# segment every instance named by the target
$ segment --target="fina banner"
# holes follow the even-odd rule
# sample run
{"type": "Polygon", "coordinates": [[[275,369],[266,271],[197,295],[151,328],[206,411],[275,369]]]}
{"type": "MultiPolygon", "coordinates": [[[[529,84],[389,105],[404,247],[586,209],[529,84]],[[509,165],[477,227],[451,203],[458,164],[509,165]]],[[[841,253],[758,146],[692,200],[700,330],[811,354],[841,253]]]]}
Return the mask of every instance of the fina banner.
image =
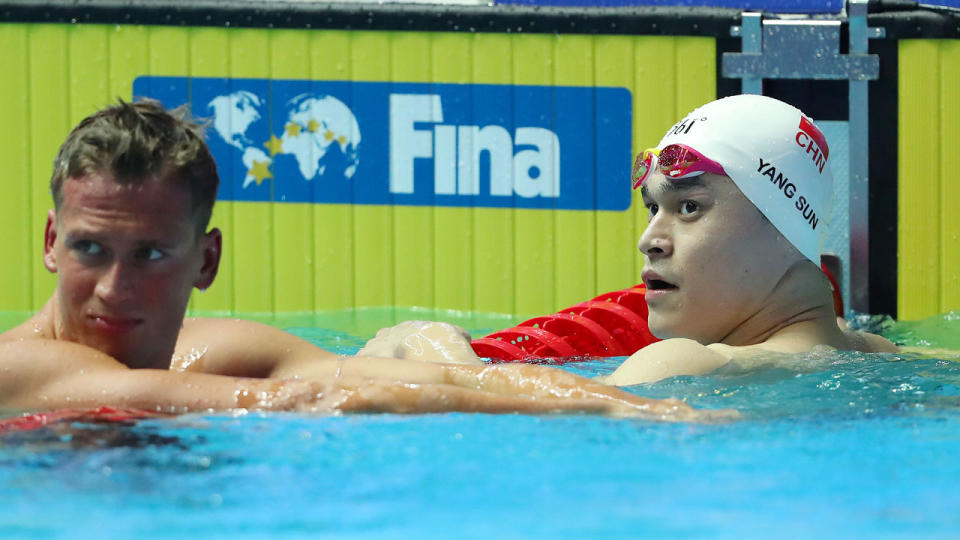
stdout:
{"type": "Polygon", "coordinates": [[[143,76],[134,81],[133,96],[155,98],[169,108],[189,103],[194,115],[209,119],[208,141],[221,175],[220,200],[392,205],[525,208],[587,210],[627,210],[631,200],[630,186],[632,97],[626,88],[289,80],[168,77],[143,76]]]}

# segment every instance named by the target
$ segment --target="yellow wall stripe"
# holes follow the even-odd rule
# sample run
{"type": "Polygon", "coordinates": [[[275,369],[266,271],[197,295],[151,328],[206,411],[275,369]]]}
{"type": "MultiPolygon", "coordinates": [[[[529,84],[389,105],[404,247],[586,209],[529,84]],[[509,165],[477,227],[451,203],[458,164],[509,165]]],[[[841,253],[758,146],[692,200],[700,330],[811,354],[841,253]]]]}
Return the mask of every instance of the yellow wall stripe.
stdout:
{"type": "MultiPolygon", "coordinates": [[[[553,284],[556,278],[557,264],[554,245],[556,239],[553,216],[548,212],[536,210],[517,210],[515,220],[514,238],[516,243],[516,265],[514,278],[516,285],[516,311],[520,313],[548,313],[555,304],[553,284]]],[[[512,83],[520,85],[552,85],[554,77],[554,57],[552,47],[554,37],[549,35],[533,35],[524,40],[523,48],[515,47],[512,56],[513,78],[512,83]]]]}
{"type": "MultiPolygon", "coordinates": [[[[517,213],[489,208],[474,208],[473,213],[473,228],[474,278],[473,287],[474,309],[479,311],[517,313],[515,270],[516,266],[516,251],[525,246],[515,244],[514,232],[517,213]]],[[[512,58],[515,39],[504,34],[477,34],[472,37],[473,45],[473,80],[491,84],[509,84],[513,81],[512,67],[508,59],[512,58]]]]}
{"type": "Polygon", "coordinates": [[[14,311],[28,310],[35,305],[31,298],[33,267],[41,267],[36,246],[42,245],[42,239],[36,235],[35,222],[38,218],[31,211],[32,181],[30,167],[30,141],[29,118],[30,102],[28,84],[29,52],[27,27],[0,25],[0,50],[4,51],[0,58],[0,114],[8,128],[0,130],[0,160],[4,165],[4,195],[0,199],[0,228],[4,233],[8,247],[0,274],[5,284],[0,290],[0,309],[14,311]]]}
{"type": "MultiPolygon", "coordinates": [[[[312,206],[313,221],[312,226],[315,288],[313,304],[316,309],[341,309],[355,306],[354,277],[355,273],[354,226],[354,213],[352,207],[347,205],[328,205],[318,204],[312,206]]],[[[352,34],[347,32],[310,32],[309,54],[312,80],[352,80],[352,62],[343,60],[331,61],[331,58],[352,59],[352,34]]]]}
{"type": "MultiPolygon", "coordinates": [[[[232,226],[233,232],[225,242],[232,248],[235,268],[234,294],[236,311],[271,313],[274,309],[274,284],[272,277],[274,250],[273,214],[275,205],[244,202],[235,202],[232,226]]],[[[265,73],[269,77],[272,62],[269,45],[268,33],[258,30],[242,29],[229,33],[230,60],[230,76],[236,78],[262,77],[265,73]]],[[[271,178],[263,180],[273,185],[276,180],[271,178]]],[[[293,254],[282,254],[285,258],[293,254]]]]}
{"type": "Polygon", "coordinates": [[[29,28],[28,96],[29,115],[26,126],[13,130],[22,133],[29,133],[31,194],[30,198],[31,212],[30,226],[32,273],[32,301],[35,306],[43,305],[55,285],[55,279],[39,264],[46,213],[52,206],[49,187],[53,159],[70,126],[69,109],[69,71],[67,27],[49,26],[44,25],[29,28]]]}
{"type": "MultiPolygon", "coordinates": [[[[240,78],[587,86],[621,86],[634,93],[634,150],[653,145],[678,116],[714,97],[715,45],[711,38],[329,31],[151,27],[123,25],[0,25],[0,42],[6,51],[22,51],[0,64],[10,82],[0,92],[12,123],[0,151],[10,167],[19,167],[30,184],[8,189],[2,220],[22,230],[13,279],[26,287],[0,292],[4,310],[37,308],[50,295],[54,282],[39,263],[43,218],[50,205],[47,189],[51,161],[67,130],[83,116],[119,97],[129,100],[134,79],[142,75],[240,78]]],[[[587,212],[517,209],[307,204],[220,202],[211,222],[225,233],[224,257],[217,283],[207,292],[193,296],[192,309],[209,312],[297,312],[363,306],[403,305],[534,314],[551,312],[602,292],[638,283],[643,259],[634,246],[646,223],[645,210],[587,212]]],[[[206,103],[194,103],[195,115],[210,115],[206,103]]],[[[239,171],[223,170],[225,177],[239,171]]]]}
{"type": "MultiPolygon", "coordinates": [[[[315,272],[313,248],[314,240],[313,205],[300,203],[283,203],[273,205],[272,270],[275,295],[274,308],[275,312],[305,312],[314,310],[314,278],[315,272]]],[[[271,61],[271,79],[311,79],[309,32],[283,30],[269,34],[269,46],[271,61]]]]}
{"type": "MultiPolygon", "coordinates": [[[[192,308],[200,311],[234,313],[236,309],[234,290],[235,279],[233,215],[235,202],[222,202],[215,205],[210,225],[220,228],[224,235],[224,253],[217,278],[211,288],[205,292],[193,295],[192,308]]],[[[189,29],[189,75],[199,77],[228,77],[228,60],[230,56],[228,37],[229,31],[224,29],[202,28],[189,29]]],[[[227,169],[221,171],[221,178],[231,174],[230,163],[218,165],[227,169]]],[[[199,116],[207,113],[200,109],[206,105],[197,103],[193,112],[199,116]]]]}
{"type": "MultiPolygon", "coordinates": [[[[435,270],[434,259],[434,207],[394,206],[392,234],[384,239],[393,239],[394,289],[395,293],[392,300],[384,299],[381,305],[417,305],[433,307],[435,294],[433,274],[435,270]]],[[[409,82],[432,82],[431,38],[428,34],[395,32],[391,36],[392,50],[403,53],[392,55],[390,80],[409,82]]]]}
{"type": "MultiPolygon", "coordinates": [[[[473,306],[475,302],[471,285],[474,281],[474,265],[472,245],[476,236],[472,228],[474,213],[473,208],[436,207],[433,213],[434,254],[432,273],[434,277],[435,306],[473,306]]],[[[432,40],[430,56],[432,63],[431,81],[444,80],[450,83],[467,84],[472,81],[473,40],[450,33],[435,35],[432,40]]]]}
{"type": "MultiPolygon", "coordinates": [[[[940,53],[940,120],[939,139],[941,147],[940,156],[940,211],[941,221],[940,226],[941,252],[939,273],[940,277],[940,303],[937,313],[960,309],[960,214],[957,210],[957,205],[960,201],[960,120],[960,40],[944,40],[939,43],[940,53]]],[[[915,160],[909,155],[901,157],[901,163],[914,164],[915,160]]],[[[930,143],[930,136],[919,140],[930,143]]]]}
{"type": "MultiPolygon", "coordinates": [[[[357,204],[354,208],[354,256],[355,268],[353,288],[357,305],[366,306],[388,306],[394,304],[394,215],[389,208],[357,204]]],[[[352,36],[351,50],[354,81],[391,81],[392,55],[403,53],[392,48],[392,33],[355,32],[352,36]]],[[[361,190],[363,186],[355,185],[354,190],[361,190]]]]}
{"type": "MultiPolygon", "coordinates": [[[[556,273],[553,288],[554,299],[553,304],[544,306],[543,312],[548,312],[589,299],[596,286],[597,255],[596,250],[596,212],[557,210],[552,213],[555,242],[554,268],[556,273]]],[[[590,36],[568,35],[556,35],[551,38],[554,43],[553,54],[554,84],[561,86],[594,86],[594,38],[590,36]]],[[[583,134],[583,140],[590,140],[594,135],[595,125],[590,132],[583,134]]],[[[593,159],[595,148],[588,155],[593,159]]],[[[564,111],[556,111],[554,115],[561,115],[564,111]]]]}
{"type": "MultiPolygon", "coordinates": [[[[596,212],[596,254],[592,263],[596,265],[596,292],[603,292],[624,288],[639,282],[639,268],[642,263],[642,257],[638,257],[636,247],[639,234],[635,221],[642,205],[638,205],[635,193],[631,211],[621,212],[596,212]]],[[[615,36],[599,36],[594,38],[595,46],[595,84],[603,86],[616,86],[630,89],[633,94],[633,154],[639,144],[655,145],[657,141],[643,132],[637,133],[638,119],[645,123],[649,122],[646,108],[659,109],[662,103],[652,107],[646,97],[638,100],[638,96],[647,96],[646,89],[650,81],[641,81],[642,86],[637,87],[634,72],[641,38],[625,39],[615,36]]],[[[639,62],[647,62],[643,57],[639,62]]],[[[655,86],[663,83],[658,80],[655,86]]]]}
{"type": "MultiPolygon", "coordinates": [[[[941,156],[941,150],[946,142],[939,136],[941,128],[941,99],[939,82],[941,77],[941,43],[933,40],[904,40],[900,42],[899,103],[899,158],[900,166],[898,176],[898,314],[900,319],[916,319],[940,313],[942,309],[940,272],[941,264],[941,179],[943,174],[941,156]]],[[[956,153],[955,147],[947,153],[956,153]]]]}

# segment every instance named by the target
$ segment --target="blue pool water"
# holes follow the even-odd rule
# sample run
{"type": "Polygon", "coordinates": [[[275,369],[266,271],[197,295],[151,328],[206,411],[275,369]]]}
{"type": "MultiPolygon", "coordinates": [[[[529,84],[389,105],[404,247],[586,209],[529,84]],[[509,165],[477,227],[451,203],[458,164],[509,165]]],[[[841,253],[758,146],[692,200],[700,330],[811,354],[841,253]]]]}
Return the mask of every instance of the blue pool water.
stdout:
{"type": "MultiPolygon", "coordinates": [[[[0,538],[438,538],[835,537],[957,538],[960,531],[960,364],[949,352],[934,356],[911,354],[892,355],[820,354],[804,368],[769,367],[749,374],[727,369],[706,377],[682,377],[630,390],[652,397],[676,396],[698,407],[740,409],[744,419],[723,425],[662,424],[585,415],[553,416],[447,414],[424,416],[368,415],[313,417],[292,414],[193,416],[139,422],[133,426],[75,425],[67,431],[44,430],[0,436],[0,538]]],[[[941,346],[958,332],[955,322],[940,318],[949,331],[917,337],[917,324],[887,325],[883,330],[903,343],[941,346]]],[[[344,332],[299,328],[295,332],[342,352],[356,348],[363,339],[344,332]]],[[[609,373],[620,361],[616,359],[567,365],[566,369],[583,374],[609,373]]]]}

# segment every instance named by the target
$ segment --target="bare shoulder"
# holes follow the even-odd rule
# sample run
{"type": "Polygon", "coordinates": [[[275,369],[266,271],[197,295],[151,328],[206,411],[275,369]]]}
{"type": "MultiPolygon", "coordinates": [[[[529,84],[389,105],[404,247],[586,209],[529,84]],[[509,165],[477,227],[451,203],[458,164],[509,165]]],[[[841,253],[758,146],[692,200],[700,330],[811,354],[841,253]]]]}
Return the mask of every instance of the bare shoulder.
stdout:
{"type": "Polygon", "coordinates": [[[732,356],[730,351],[705,346],[694,340],[683,338],[673,338],[654,343],[640,350],[630,357],[611,375],[604,380],[609,384],[624,385],[652,382],[679,375],[698,375],[707,373],[727,363],[732,356]]]}
{"type": "MultiPolygon", "coordinates": [[[[84,374],[94,376],[101,372],[127,370],[127,368],[114,359],[91,348],[71,342],[44,338],[24,339],[3,337],[0,341],[0,368],[4,372],[0,379],[0,407],[38,406],[37,397],[41,394],[40,390],[57,381],[84,374]]],[[[51,402],[52,405],[63,406],[62,403],[51,402]]]]}
{"type": "Polygon", "coordinates": [[[292,358],[308,356],[312,358],[320,358],[334,355],[306,341],[278,328],[249,320],[222,318],[186,318],[175,349],[170,369],[177,371],[189,371],[245,377],[268,377],[279,364],[292,358]]]}
{"type": "Polygon", "coordinates": [[[13,406],[24,402],[24,398],[35,395],[38,390],[55,381],[81,373],[95,373],[107,370],[126,370],[125,366],[105,354],[80,344],[56,339],[48,303],[46,307],[19,325],[0,334],[0,369],[4,373],[0,380],[0,406],[13,406]]]}
{"type": "Polygon", "coordinates": [[[892,342],[881,336],[864,332],[849,330],[845,330],[843,333],[849,345],[846,349],[869,353],[899,352],[899,348],[892,342]]]}
{"type": "Polygon", "coordinates": [[[179,339],[193,339],[209,337],[210,333],[226,332],[230,338],[234,338],[250,332],[259,333],[272,328],[264,324],[242,319],[213,317],[186,317],[184,321],[179,339]]]}
{"type": "Polygon", "coordinates": [[[230,318],[202,317],[189,317],[184,320],[177,344],[177,349],[184,347],[208,346],[212,344],[221,345],[227,343],[241,344],[246,346],[252,343],[256,344],[272,338],[289,334],[277,328],[261,323],[242,319],[230,318]]]}

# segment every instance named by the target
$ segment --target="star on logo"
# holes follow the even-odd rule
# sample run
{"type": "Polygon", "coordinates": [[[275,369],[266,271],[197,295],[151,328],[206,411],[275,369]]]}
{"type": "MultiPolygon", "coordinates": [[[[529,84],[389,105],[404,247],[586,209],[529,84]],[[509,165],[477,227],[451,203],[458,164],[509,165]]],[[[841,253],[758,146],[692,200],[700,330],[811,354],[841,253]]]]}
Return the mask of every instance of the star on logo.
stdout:
{"type": "Polygon", "coordinates": [[[265,161],[260,161],[254,160],[251,169],[247,171],[247,174],[255,179],[257,185],[260,185],[264,179],[273,177],[273,176],[269,168],[269,162],[265,161]]]}
{"type": "Polygon", "coordinates": [[[270,152],[270,156],[272,157],[279,153],[283,152],[283,141],[272,134],[270,138],[264,145],[270,152]]]}
{"type": "Polygon", "coordinates": [[[300,135],[302,128],[298,123],[290,121],[286,124],[285,129],[287,135],[291,137],[295,137],[300,135]]]}

